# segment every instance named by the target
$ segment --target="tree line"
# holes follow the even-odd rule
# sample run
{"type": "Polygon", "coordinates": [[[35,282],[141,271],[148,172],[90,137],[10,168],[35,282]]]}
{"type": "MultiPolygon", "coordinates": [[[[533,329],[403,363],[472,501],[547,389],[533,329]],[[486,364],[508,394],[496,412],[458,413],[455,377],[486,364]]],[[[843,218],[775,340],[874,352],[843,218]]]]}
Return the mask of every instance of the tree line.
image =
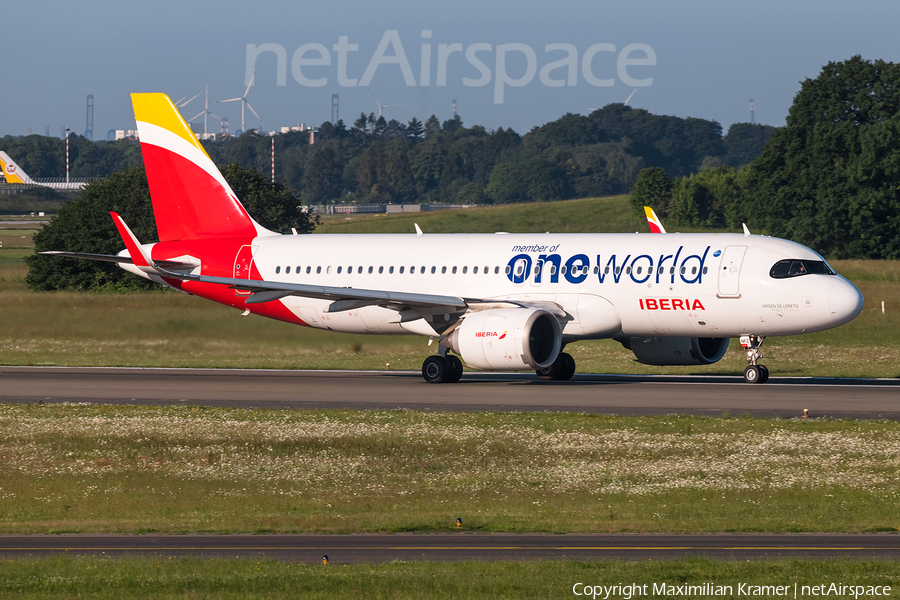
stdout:
{"type": "Polygon", "coordinates": [[[900,65],[879,60],[868,61],[856,56],[846,61],[828,63],[816,78],[805,80],[792,105],[785,126],[774,132],[759,157],[740,169],[726,165],[676,178],[662,168],[647,168],[640,172],[630,200],[637,211],[644,205],[653,206],[660,217],[680,226],[739,229],[743,221],[753,229],[808,245],[824,255],[836,258],[900,259],[900,119],[900,65]]]}
{"type": "MultiPolygon", "coordinates": [[[[499,204],[610,195],[629,192],[642,168],[659,167],[673,178],[720,165],[740,166],[758,156],[774,128],[743,123],[732,125],[724,138],[719,123],[703,119],[656,115],[620,104],[611,104],[588,115],[569,114],[521,135],[509,128],[488,129],[477,124],[467,128],[459,116],[442,122],[434,114],[423,123],[415,117],[406,123],[362,113],[349,128],[343,122],[322,124],[315,145],[310,145],[308,132],[292,132],[276,135],[276,179],[300,191],[306,203],[436,203],[499,204]]],[[[119,170],[142,165],[139,143],[130,140],[92,142],[74,134],[70,136],[71,177],[104,177],[119,170]]],[[[65,145],[61,139],[33,135],[0,138],[0,144],[31,176],[65,177],[65,145]]],[[[271,167],[271,138],[250,129],[240,136],[221,142],[203,142],[208,154],[219,166],[234,163],[268,173],[271,167]]]]}

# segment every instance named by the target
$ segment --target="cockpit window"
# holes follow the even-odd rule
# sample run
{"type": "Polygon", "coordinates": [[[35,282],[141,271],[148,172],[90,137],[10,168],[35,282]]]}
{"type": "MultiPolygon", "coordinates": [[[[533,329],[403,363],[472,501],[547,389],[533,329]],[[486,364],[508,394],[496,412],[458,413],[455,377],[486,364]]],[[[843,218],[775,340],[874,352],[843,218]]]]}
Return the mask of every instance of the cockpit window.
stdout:
{"type": "Polygon", "coordinates": [[[823,261],[804,260],[794,259],[785,259],[774,264],[770,271],[770,277],[777,279],[795,277],[810,274],[833,275],[835,274],[827,264],[823,261]]]}

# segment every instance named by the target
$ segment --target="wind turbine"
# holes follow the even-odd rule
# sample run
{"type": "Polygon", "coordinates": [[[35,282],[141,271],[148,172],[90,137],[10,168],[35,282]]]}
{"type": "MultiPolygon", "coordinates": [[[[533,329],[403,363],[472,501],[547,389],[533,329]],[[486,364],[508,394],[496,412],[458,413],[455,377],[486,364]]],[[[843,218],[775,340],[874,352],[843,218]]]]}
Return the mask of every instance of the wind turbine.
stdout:
{"type": "MultiPolygon", "coordinates": [[[[626,100],[622,105],[627,106],[629,102],[637,90],[639,88],[634,88],[633,90],[626,100]]],[[[600,110],[597,108],[588,108],[588,110],[592,112],[596,110],[600,110]]]]}
{"type": "Polygon", "coordinates": [[[382,117],[382,109],[387,107],[400,106],[405,105],[405,103],[401,104],[383,105],[378,101],[374,94],[369,87],[365,87],[370,93],[375,100],[377,105],[379,109],[379,118],[382,117]]]}
{"type": "Polygon", "coordinates": [[[245,124],[245,107],[250,109],[253,114],[258,118],[262,126],[262,120],[246,99],[250,88],[253,84],[253,81],[255,77],[255,70],[242,97],[218,101],[218,103],[223,103],[235,101],[241,101],[242,117],[241,126],[242,132],[246,131],[245,124]]]}
{"type": "Polygon", "coordinates": [[[215,118],[221,118],[216,115],[212,113],[208,110],[208,84],[205,84],[205,106],[204,110],[199,113],[188,121],[192,122],[200,116],[203,115],[204,119],[204,137],[207,133],[207,117],[212,116],[215,118]]]}
{"type": "Polygon", "coordinates": [[[185,101],[186,96],[177,102],[175,104],[177,108],[182,108],[186,106],[200,95],[202,92],[197,94],[193,97],[188,100],[185,101]]]}

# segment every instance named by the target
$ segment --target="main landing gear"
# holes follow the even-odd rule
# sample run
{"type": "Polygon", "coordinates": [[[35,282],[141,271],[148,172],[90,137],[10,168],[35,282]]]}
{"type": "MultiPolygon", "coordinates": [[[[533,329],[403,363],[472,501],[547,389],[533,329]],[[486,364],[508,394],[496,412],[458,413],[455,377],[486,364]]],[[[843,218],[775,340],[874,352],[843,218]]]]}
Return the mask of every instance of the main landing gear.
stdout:
{"type": "Polygon", "coordinates": [[[740,342],[743,348],[747,350],[747,359],[750,364],[746,368],[744,372],[744,379],[746,383],[765,383],[769,377],[769,372],[766,366],[758,364],[758,360],[764,357],[759,351],[759,348],[762,344],[764,340],[763,336],[750,335],[740,336],[740,342]]]}
{"type": "Polygon", "coordinates": [[[565,381],[571,379],[575,372],[576,368],[575,361],[572,356],[564,352],[560,352],[554,362],[548,367],[544,369],[537,369],[536,373],[541,379],[548,380],[556,380],[565,381]]]}
{"type": "Polygon", "coordinates": [[[447,354],[445,350],[443,355],[428,356],[425,360],[422,367],[422,374],[424,379],[430,383],[455,383],[459,381],[463,372],[463,366],[461,360],[455,356],[447,354]]]}

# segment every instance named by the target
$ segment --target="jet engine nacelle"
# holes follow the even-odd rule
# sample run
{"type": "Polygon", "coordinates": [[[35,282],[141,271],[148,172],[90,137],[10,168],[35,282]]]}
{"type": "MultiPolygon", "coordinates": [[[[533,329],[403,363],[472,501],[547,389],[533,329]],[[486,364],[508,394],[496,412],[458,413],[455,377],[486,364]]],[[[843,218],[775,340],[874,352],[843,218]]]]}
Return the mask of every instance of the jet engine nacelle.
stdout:
{"type": "Polygon", "coordinates": [[[527,370],[548,368],[560,353],[562,335],[558,320],[550,312],[533,308],[505,308],[478,312],[467,315],[459,326],[453,331],[448,340],[451,349],[462,358],[469,367],[484,370],[527,370]]]}
{"type": "Polygon", "coordinates": [[[702,365],[715,363],[723,357],[728,348],[729,338],[664,337],[631,337],[619,339],[622,344],[633,352],[639,362],[646,364],[659,366],[668,365],[702,365]]]}

